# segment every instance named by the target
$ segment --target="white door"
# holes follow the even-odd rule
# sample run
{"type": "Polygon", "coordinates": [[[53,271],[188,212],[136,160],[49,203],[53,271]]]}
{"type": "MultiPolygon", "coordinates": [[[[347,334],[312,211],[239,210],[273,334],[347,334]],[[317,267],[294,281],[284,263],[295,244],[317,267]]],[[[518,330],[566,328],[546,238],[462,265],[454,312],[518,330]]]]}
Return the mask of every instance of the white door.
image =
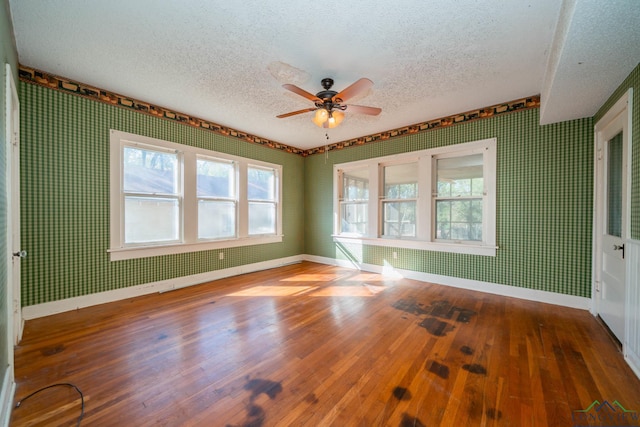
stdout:
{"type": "Polygon", "coordinates": [[[6,130],[7,152],[7,186],[8,192],[7,196],[8,204],[8,247],[10,251],[9,281],[10,285],[8,295],[8,314],[9,318],[7,324],[13,329],[9,335],[9,348],[13,349],[20,339],[22,334],[20,271],[21,259],[27,254],[20,248],[20,171],[19,166],[20,162],[19,129],[19,101],[10,66],[6,63],[6,85],[7,103],[6,130]]]}
{"type": "Polygon", "coordinates": [[[618,102],[596,126],[596,145],[597,155],[596,178],[596,229],[595,233],[596,243],[595,258],[596,278],[595,283],[597,312],[618,340],[623,344],[625,336],[625,305],[626,285],[625,245],[628,235],[628,184],[629,132],[626,102],[618,102]]]}

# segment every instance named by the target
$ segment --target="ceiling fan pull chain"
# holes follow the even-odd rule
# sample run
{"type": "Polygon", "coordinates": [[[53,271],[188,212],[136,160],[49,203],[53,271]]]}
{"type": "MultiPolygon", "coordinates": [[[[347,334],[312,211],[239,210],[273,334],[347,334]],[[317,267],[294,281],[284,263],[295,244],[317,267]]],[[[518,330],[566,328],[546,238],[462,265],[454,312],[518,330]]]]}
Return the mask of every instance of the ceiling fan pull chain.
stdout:
{"type": "MultiPolygon", "coordinates": [[[[328,156],[329,147],[328,144],[326,145],[325,146],[324,152],[325,156],[325,164],[327,164],[328,156]]],[[[325,133],[325,136],[328,143],[329,139],[328,133],[325,133]]]]}

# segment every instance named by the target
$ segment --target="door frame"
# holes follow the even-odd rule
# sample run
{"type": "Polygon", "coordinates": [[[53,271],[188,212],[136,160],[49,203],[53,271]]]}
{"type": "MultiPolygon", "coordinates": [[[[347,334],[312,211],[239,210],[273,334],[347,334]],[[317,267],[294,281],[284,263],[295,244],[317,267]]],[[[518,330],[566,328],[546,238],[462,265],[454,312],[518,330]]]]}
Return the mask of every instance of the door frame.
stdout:
{"type": "Polygon", "coordinates": [[[7,171],[7,202],[8,273],[9,282],[7,288],[8,292],[7,299],[7,309],[9,333],[8,338],[8,344],[11,354],[9,360],[13,360],[13,347],[21,340],[23,321],[21,314],[21,298],[20,275],[14,272],[20,268],[20,258],[13,256],[13,252],[20,250],[20,176],[19,162],[20,156],[19,99],[16,86],[10,64],[5,64],[6,81],[6,112],[5,125],[6,129],[7,171]]]}
{"type": "MultiPolygon", "coordinates": [[[[606,216],[604,194],[604,187],[606,183],[606,177],[604,173],[604,162],[605,158],[603,132],[612,122],[620,117],[623,121],[623,146],[625,151],[626,161],[623,171],[626,182],[626,189],[623,202],[626,227],[621,237],[626,247],[630,238],[631,177],[632,133],[632,103],[633,89],[629,88],[594,126],[594,197],[593,218],[592,269],[591,312],[596,317],[600,311],[600,294],[603,244],[602,231],[606,222],[606,216]]],[[[628,301],[625,301],[625,327],[624,336],[622,341],[623,351],[629,328],[627,327],[629,310],[628,301]]],[[[625,262],[625,296],[630,286],[627,262],[625,262]]]]}
{"type": "Polygon", "coordinates": [[[4,367],[4,375],[0,388],[0,424],[9,425],[10,410],[15,391],[14,362],[14,347],[22,332],[22,320],[20,302],[20,288],[19,277],[15,278],[14,269],[15,262],[13,255],[16,245],[14,240],[20,238],[14,234],[17,220],[19,228],[19,206],[14,205],[19,202],[19,194],[14,193],[19,190],[19,170],[14,170],[19,164],[19,101],[12,69],[9,64],[5,64],[5,77],[2,83],[6,92],[4,105],[5,133],[5,140],[4,147],[0,148],[5,151],[5,187],[1,191],[5,193],[6,207],[6,227],[5,232],[6,258],[2,262],[6,262],[7,274],[5,304],[6,316],[5,320],[7,330],[5,343],[8,366],[4,367]]]}

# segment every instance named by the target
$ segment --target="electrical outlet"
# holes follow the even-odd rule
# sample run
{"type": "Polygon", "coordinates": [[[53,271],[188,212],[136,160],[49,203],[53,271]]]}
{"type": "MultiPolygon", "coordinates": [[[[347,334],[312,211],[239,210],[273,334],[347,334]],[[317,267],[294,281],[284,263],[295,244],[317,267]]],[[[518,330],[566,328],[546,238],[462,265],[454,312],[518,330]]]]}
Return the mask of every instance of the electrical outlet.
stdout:
{"type": "Polygon", "coordinates": [[[221,252],[219,254],[219,260],[223,260],[224,258],[224,254],[225,253],[221,252]]]}
{"type": "Polygon", "coordinates": [[[397,259],[398,258],[397,254],[398,253],[394,251],[392,255],[393,255],[393,259],[397,259]]]}

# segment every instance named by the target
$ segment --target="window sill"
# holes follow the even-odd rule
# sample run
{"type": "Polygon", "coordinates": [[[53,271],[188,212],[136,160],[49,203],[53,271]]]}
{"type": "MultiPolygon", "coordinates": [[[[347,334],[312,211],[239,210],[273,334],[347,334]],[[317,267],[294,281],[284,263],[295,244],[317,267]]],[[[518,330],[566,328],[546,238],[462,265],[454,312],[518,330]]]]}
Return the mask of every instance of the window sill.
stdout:
{"type": "Polygon", "coordinates": [[[479,244],[455,243],[429,242],[425,241],[398,239],[360,237],[337,235],[333,235],[333,241],[337,243],[359,244],[364,245],[378,246],[400,248],[424,250],[486,256],[490,256],[495,257],[498,247],[479,244]]]}
{"type": "Polygon", "coordinates": [[[283,239],[283,235],[276,235],[272,236],[267,236],[253,237],[225,240],[221,240],[184,244],[185,243],[163,245],[143,246],[109,249],[110,261],[116,261],[141,258],[156,256],[168,255],[210,250],[273,243],[280,243],[283,239]]]}

